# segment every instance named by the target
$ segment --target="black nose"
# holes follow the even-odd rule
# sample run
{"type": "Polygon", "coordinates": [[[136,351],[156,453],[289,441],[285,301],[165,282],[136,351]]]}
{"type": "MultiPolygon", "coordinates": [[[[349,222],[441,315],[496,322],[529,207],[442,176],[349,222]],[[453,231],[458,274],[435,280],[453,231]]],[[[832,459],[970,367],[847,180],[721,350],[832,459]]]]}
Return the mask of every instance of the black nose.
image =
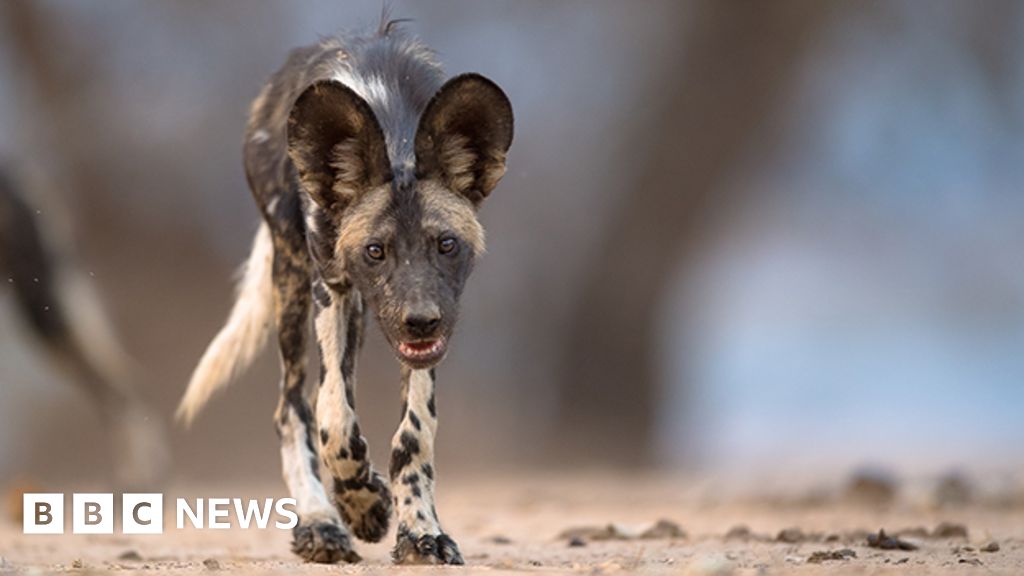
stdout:
{"type": "Polygon", "coordinates": [[[416,338],[424,338],[432,336],[435,332],[440,324],[441,319],[440,314],[432,311],[425,311],[421,312],[412,312],[405,315],[403,320],[406,328],[410,335],[416,338]]]}

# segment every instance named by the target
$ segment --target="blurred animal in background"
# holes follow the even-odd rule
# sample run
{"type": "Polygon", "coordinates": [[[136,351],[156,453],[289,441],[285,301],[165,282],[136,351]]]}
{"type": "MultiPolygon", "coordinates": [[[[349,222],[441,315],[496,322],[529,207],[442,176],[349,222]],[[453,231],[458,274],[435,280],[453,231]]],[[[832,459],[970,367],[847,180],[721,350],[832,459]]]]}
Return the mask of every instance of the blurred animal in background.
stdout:
{"type": "Polygon", "coordinates": [[[442,530],[434,504],[435,367],[444,358],[456,321],[460,296],[475,260],[484,250],[484,237],[475,213],[502,177],[514,129],[510,102],[497,84],[477,74],[463,74],[446,81],[432,51],[385,20],[376,36],[330,40],[295,50],[253,103],[244,146],[244,162],[251,190],[263,216],[232,312],[196,368],[178,412],[189,422],[210,396],[250,363],[276,324],[283,376],[276,421],[282,444],[283,474],[301,517],[292,544],[294,553],[315,562],[358,561],[348,534],[370,542],[382,539],[394,509],[398,520],[397,540],[391,556],[398,563],[463,564],[455,541],[442,530]],[[402,367],[402,420],[391,444],[390,483],[372,467],[354,409],[355,367],[367,308],[372,311],[402,367]],[[306,341],[311,307],[320,359],[320,379],[314,402],[309,403],[305,387],[306,341]]]}
{"type": "Polygon", "coordinates": [[[162,425],[133,389],[128,375],[130,363],[117,340],[90,278],[79,269],[69,255],[70,249],[64,229],[31,206],[26,196],[19,191],[11,174],[0,171],[0,274],[6,280],[1,286],[11,290],[27,334],[38,344],[49,364],[88,395],[92,405],[98,412],[111,438],[115,480],[122,489],[148,488],[160,480],[169,463],[169,452],[162,425]]]}

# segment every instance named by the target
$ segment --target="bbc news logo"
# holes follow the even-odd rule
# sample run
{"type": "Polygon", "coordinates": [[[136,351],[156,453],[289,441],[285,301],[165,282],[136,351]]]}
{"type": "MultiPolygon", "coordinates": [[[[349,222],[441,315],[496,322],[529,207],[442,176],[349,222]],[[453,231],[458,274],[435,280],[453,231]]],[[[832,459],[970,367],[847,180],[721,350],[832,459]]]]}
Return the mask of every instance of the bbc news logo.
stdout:
{"type": "MultiPolygon", "coordinates": [[[[175,500],[175,529],[183,529],[188,525],[200,529],[228,529],[232,527],[231,518],[233,514],[238,527],[247,529],[253,526],[260,529],[271,527],[287,530],[294,528],[298,522],[295,500],[291,498],[254,500],[235,498],[196,498],[193,503],[183,497],[175,500]]],[[[125,534],[160,534],[164,532],[164,517],[163,494],[156,493],[134,494],[125,493],[120,499],[121,532],[125,534]]],[[[115,514],[114,495],[107,493],[74,493],[72,497],[71,517],[73,534],[113,534],[115,514]]],[[[65,530],[65,495],[60,493],[25,493],[23,497],[23,534],[63,534],[65,530]]]]}

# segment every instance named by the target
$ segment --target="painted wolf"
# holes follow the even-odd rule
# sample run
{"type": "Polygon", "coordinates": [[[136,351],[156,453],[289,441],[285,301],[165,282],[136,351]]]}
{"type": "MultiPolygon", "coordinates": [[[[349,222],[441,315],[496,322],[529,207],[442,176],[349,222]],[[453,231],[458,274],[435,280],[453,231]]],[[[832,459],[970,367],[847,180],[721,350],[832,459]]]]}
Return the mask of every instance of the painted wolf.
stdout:
{"type": "Polygon", "coordinates": [[[359,561],[349,535],[374,543],[385,537],[393,512],[397,517],[397,538],[391,555],[397,563],[463,564],[456,542],[443,531],[434,505],[435,367],[445,356],[457,317],[459,299],[476,258],[484,252],[484,234],[475,214],[502,177],[514,131],[510,100],[495,83],[477,74],[465,74],[446,80],[432,51],[387,20],[373,36],[331,38],[294,50],[252,103],[243,149],[246,176],[262,218],[229,318],[201,358],[179,408],[179,417],[190,422],[202,405],[252,361],[275,326],[282,372],[275,424],[280,437],[284,480],[296,501],[300,522],[293,532],[292,551],[307,560],[326,563],[359,561]],[[380,474],[369,461],[355,410],[355,370],[367,309],[375,317],[401,365],[402,419],[392,442],[388,478],[380,474]],[[320,362],[319,386],[308,394],[305,386],[306,342],[311,310],[320,362]]]}

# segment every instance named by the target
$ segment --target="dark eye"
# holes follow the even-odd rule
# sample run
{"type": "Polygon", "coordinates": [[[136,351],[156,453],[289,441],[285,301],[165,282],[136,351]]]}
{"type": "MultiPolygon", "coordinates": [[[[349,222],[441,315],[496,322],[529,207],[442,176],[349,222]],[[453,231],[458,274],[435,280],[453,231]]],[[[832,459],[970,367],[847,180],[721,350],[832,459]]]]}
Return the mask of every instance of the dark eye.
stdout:
{"type": "Polygon", "coordinates": [[[441,254],[450,254],[454,252],[458,245],[456,239],[450,237],[446,237],[439,240],[438,249],[441,254]]]}
{"type": "Polygon", "coordinates": [[[369,258],[379,261],[384,260],[385,255],[384,248],[379,244],[371,244],[366,247],[366,253],[369,258]]]}

